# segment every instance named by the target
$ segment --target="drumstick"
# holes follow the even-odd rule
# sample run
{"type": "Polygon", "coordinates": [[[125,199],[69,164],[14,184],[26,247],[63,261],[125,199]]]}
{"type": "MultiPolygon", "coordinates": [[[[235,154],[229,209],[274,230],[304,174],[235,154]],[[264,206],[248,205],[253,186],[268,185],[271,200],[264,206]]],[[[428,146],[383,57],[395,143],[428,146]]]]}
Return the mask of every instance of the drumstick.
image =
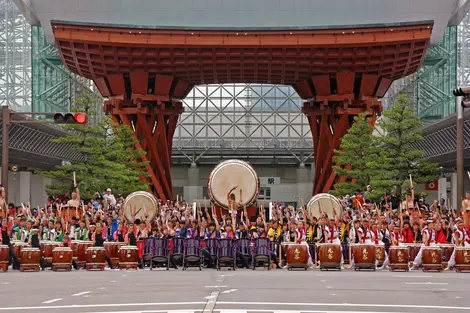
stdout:
{"type": "Polygon", "coordinates": [[[410,186],[410,188],[413,188],[413,185],[412,176],[413,175],[409,174],[410,186]]]}
{"type": "Polygon", "coordinates": [[[304,202],[302,198],[301,197],[301,203],[303,209],[304,207],[304,202]]]}
{"type": "Polygon", "coordinates": [[[469,177],[470,180],[470,171],[467,171],[467,173],[469,177]]]}
{"type": "Polygon", "coordinates": [[[77,185],[76,182],[76,174],[74,170],[73,172],[73,179],[74,187],[78,186],[77,185]]]}

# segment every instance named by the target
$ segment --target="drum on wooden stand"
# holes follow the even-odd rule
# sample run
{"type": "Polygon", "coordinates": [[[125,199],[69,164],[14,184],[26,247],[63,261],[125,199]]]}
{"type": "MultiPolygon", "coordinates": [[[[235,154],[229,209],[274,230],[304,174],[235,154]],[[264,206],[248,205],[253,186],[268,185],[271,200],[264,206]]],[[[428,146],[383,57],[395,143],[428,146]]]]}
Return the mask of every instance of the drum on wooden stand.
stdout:
{"type": "Polygon", "coordinates": [[[125,245],[125,243],[117,242],[105,242],[104,245],[104,247],[107,252],[108,256],[110,259],[113,266],[116,267],[119,263],[120,254],[119,256],[119,250],[121,246],[125,245]]]}
{"type": "Polygon", "coordinates": [[[79,241],[77,245],[77,264],[78,268],[84,268],[87,261],[87,256],[86,252],[88,248],[92,247],[94,244],[94,242],[92,241],[79,241]]]}
{"type": "Polygon", "coordinates": [[[9,261],[9,247],[6,245],[0,245],[0,267],[4,273],[8,271],[9,261]]]}
{"type": "Polygon", "coordinates": [[[52,265],[53,249],[59,245],[59,243],[58,242],[50,241],[42,241],[40,244],[42,256],[44,259],[44,266],[47,267],[51,267],[52,265]]]}
{"type": "Polygon", "coordinates": [[[423,261],[422,263],[423,271],[437,271],[441,272],[443,270],[442,265],[442,249],[439,247],[423,247],[423,251],[422,256],[423,261]]]}
{"type": "Polygon", "coordinates": [[[228,192],[235,187],[239,187],[231,193],[235,196],[235,199],[236,206],[232,209],[237,209],[254,204],[259,192],[259,178],[253,167],[249,163],[239,160],[234,159],[221,162],[214,168],[209,177],[208,186],[208,192],[211,199],[214,204],[222,208],[229,209],[229,203],[227,197],[228,192]]]}
{"type": "Polygon", "coordinates": [[[19,262],[21,263],[21,252],[22,248],[25,248],[30,246],[26,243],[22,241],[12,241],[12,245],[16,256],[17,256],[19,262]]]}
{"type": "Polygon", "coordinates": [[[152,194],[148,192],[144,191],[138,191],[134,192],[127,196],[123,204],[123,215],[128,222],[133,223],[135,217],[135,220],[139,219],[142,221],[149,220],[147,221],[152,221],[155,217],[157,213],[158,201],[156,197],[152,194]],[[148,215],[146,218],[146,214],[148,215]],[[135,210],[135,212],[132,211],[135,210]]]}
{"type": "Polygon", "coordinates": [[[409,265],[412,266],[414,261],[420,250],[422,244],[417,243],[413,243],[411,244],[403,244],[403,246],[408,247],[409,251],[409,265]]]}
{"type": "Polygon", "coordinates": [[[290,270],[293,268],[303,268],[304,270],[308,270],[308,256],[309,258],[308,249],[308,245],[299,244],[293,243],[284,244],[285,252],[286,250],[286,255],[287,269],[290,270]]]}
{"type": "Polygon", "coordinates": [[[383,245],[378,245],[377,243],[376,248],[376,254],[377,266],[382,266],[385,261],[386,257],[385,252],[385,246],[383,245]]]}
{"type": "Polygon", "coordinates": [[[398,270],[409,271],[409,248],[404,246],[391,246],[389,250],[389,252],[390,270],[393,271],[398,270]]]}
{"type": "Polygon", "coordinates": [[[106,250],[102,247],[89,247],[86,251],[86,270],[99,270],[103,271],[105,267],[106,259],[106,250]]]}
{"type": "Polygon", "coordinates": [[[341,270],[341,266],[342,252],[341,245],[330,243],[325,244],[317,244],[319,247],[319,254],[320,268],[323,272],[323,270],[331,270],[329,269],[341,270]]]}
{"type": "Polygon", "coordinates": [[[354,267],[355,270],[368,269],[376,270],[376,246],[372,244],[357,244],[353,247],[354,267]]]}
{"type": "Polygon", "coordinates": [[[122,269],[127,269],[132,268],[137,270],[138,266],[138,262],[139,258],[138,253],[138,248],[135,246],[121,246],[119,249],[119,268],[122,269]]]}
{"type": "Polygon", "coordinates": [[[455,250],[455,269],[457,272],[466,271],[470,271],[470,247],[456,247],[455,250]]]}
{"type": "Polygon", "coordinates": [[[453,253],[454,249],[455,246],[452,244],[440,244],[436,246],[440,247],[442,250],[442,265],[443,269],[447,268],[448,263],[453,253]]]}
{"type": "Polygon", "coordinates": [[[36,248],[22,248],[21,253],[21,259],[22,261],[20,265],[20,270],[21,272],[26,271],[39,271],[41,255],[41,253],[40,249],[36,248]]]}
{"type": "Polygon", "coordinates": [[[71,248],[67,247],[57,247],[51,252],[53,253],[52,262],[52,270],[55,271],[62,270],[66,271],[70,271],[72,267],[73,254],[73,250],[71,248]]]}
{"type": "Polygon", "coordinates": [[[73,261],[77,261],[77,256],[78,246],[80,242],[79,240],[72,240],[71,243],[72,246],[71,246],[73,253],[73,261]]]}

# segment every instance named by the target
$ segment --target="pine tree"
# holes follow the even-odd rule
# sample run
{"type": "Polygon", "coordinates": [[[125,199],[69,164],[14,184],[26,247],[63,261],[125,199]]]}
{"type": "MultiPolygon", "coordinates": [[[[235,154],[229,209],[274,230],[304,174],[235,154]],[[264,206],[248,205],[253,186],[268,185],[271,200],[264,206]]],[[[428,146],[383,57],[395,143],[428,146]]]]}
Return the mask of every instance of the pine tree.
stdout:
{"type": "MultiPolygon", "coordinates": [[[[370,123],[370,119],[363,115],[354,118],[354,122],[348,132],[342,138],[339,150],[335,150],[335,156],[333,160],[337,165],[332,167],[337,175],[347,177],[348,181],[335,184],[331,193],[337,195],[348,195],[352,194],[357,190],[364,191],[367,185],[374,183],[379,175],[380,156],[377,138],[372,135],[374,128],[370,123]]],[[[373,187],[374,193],[373,197],[383,193],[383,186],[376,183],[373,187]]]]}
{"type": "Polygon", "coordinates": [[[413,110],[410,106],[410,100],[405,94],[399,93],[391,109],[383,111],[383,118],[378,121],[378,126],[382,133],[378,137],[381,148],[381,155],[384,170],[393,173],[392,179],[395,183],[397,190],[401,193],[402,187],[409,188],[409,175],[411,174],[413,179],[413,183],[425,183],[434,180],[438,178],[439,169],[437,164],[426,160],[424,151],[419,149],[413,148],[413,144],[421,141],[424,139],[421,133],[422,122],[418,117],[413,115],[413,110]]]}
{"type": "MultiPolygon", "coordinates": [[[[84,125],[76,124],[67,124],[62,127],[71,131],[73,135],[54,139],[55,143],[69,145],[72,150],[81,154],[83,161],[67,165],[60,165],[51,171],[42,171],[41,175],[55,179],[54,183],[46,188],[47,193],[51,195],[69,193],[73,185],[73,172],[75,172],[77,183],[83,199],[90,199],[94,197],[95,192],[101,192],[108,188],[112,188],[114,194],[127,194],[134,191],[147,190],[147,184],[141,181],[141,177],[146,176],[145,169],[145,164],[140,162],[140,157],[146,153],[133,147],[136,141],[131,130],[126,126],[116,126],[108,116],[102,121],[95,124],[89,123],[84,125]]],[[[92,109],[92,105],[97,101],[87,93],[83,93],[76,103],[74,111],[85,113],[92,121],[98,113],[92,109]]]]}

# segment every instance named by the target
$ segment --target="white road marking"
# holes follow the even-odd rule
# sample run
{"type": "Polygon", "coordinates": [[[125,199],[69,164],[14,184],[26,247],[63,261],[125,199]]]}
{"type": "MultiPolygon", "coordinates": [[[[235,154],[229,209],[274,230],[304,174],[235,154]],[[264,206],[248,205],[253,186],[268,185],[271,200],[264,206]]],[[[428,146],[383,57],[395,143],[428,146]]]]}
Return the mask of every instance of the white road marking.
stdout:
{"type": "Polygon", "coordinates": [[[85,292],[75,293],[77,294],[72,294],[72,296],[77,297],[75,296],[80,296],[85,295],[91,293],[91,291],[83,291],[85,292]]]}
{"type": "Polygon", "coordinates": [[[5,282],[2,284],[6,285],[10,284],[10,282],[5,282]]]}
{"type": "Polygon", "coordinates": [[[433,276],[421,276],[415,275],[417,276],[400,275],[395,275],[392,277],[397,278],[433,278],[433,276]]]}
{"type": "MultiPolygon", "coordinates": [[[[168,313],[193,313],[201,310],[192,309],[194,310],[149,310],[141,311],[143,310],[135,311],[111,311],[89,312],[92,313],[168,313]]],[[[276,313],[299,313],[299,311],[290,310],[227,310],[221,309],[223,310],[216,310],[222,313],[246,313],[247,311],[260,312],[267,312],[265,311],[276,313]]],[[[301,312],[310,313],[365,313],[362,311],[327,311],[323,310],[319,311],[312,311],[307,310],[301,312]]],[[[397,313],[395,312],[391,312],[379,311],[381,312],[373,311],[367,311],[367,313],[397,313]]],[[[405,311],[401,313],[406,313],[405,311]]]]}
{"type": "Polygon", "coordinates": [[[217,291],[213,292],[212,292],[209,299],[206,304],[204,308],[203,313],[212,313],[214,309],[216,304],[217,298],[219,296],[219,292],[215,292],[217,291]]]}
{"type": "Polygon", "coordinates": [[[334,287],[330,286],[326,286],[327,289],[332,289],[334,287]]]}
{"type": "Polygon", "coordinates": [[[204,286],[207,288],[226,288],[229,286],[224,285],[220,285],[222,286],[204,286]]]}
{"type": "Polygon", "coordinates": [[[441,291],[447,291],[447,289],[443,288],[441,289],[439,290],[441,291]]]}
{"type": "Polygon", "coordinates": [[[54,299],[42,302],[44,304],[48,304],[53,303],[64,299],[62,298],[57,298],[55,299],[54,299]]]}
{"type": "MultiPolygon", "coordinates": [[[[370,308],[395,308],[404,309],[408,308],[413,309],[452,310],[459,311],[470,311],[470,307],[458,306],[419,305],[393,304],[381,304],[327,303],[297,303],[275,302],[239,302],[217,301],[217,305],[230,305],[245,306],[249,308],[244,310],[256,312],[266,312],[269,307],[289,306],[290,307],[347,307],[370,308]],[[251,308],[254,306],[263,306],[263,309],[257,310],[251,308]]],[[[97,304],[79,304],[67,305],[45,306],[19,307],[0,307],[0,311],[5,312],[15,311],[48,310],[59,310],[59,312],[69,308],[77,309],[90,308],[135,307],[170,306],[193,305],[205,305],[209,302],[202,301],[204,302],[187,302],[153,303],[119,303],[97,304]]],[[[309,313],[320,312],[325,312],[325,310],[319,311],[310,311],[301,309],[300,311],[309,313]]],[[[354,313],[356,312],[348,311],[348,313],[354,313]]],[[[200,308],[193,311],[200,311],[200,308]]],[[[362,313],[365,311],[356,311],[362,313]]],[[[214,304],[215,306],[215,300],[213,300],[214,304]]],[[[282,312],[277,310],[276,310],[276,312],[282,312]]],[[[169,310],[163,310],[166,312],[169,310]]]]}
{"type": "Polygon", "coordinates": [[[332,296],[336,296],[338,294],[329,294],[332,296]]]}
{"type": "Polygon", "coordinates": [[[232,277],[236,275],[233,274],[223,274],[225,275],[221,275],[221,277],[232,277]]]}
{"type": "Polygon", "coordinates": [[[226,294],[234,292],[238,290],[239,289],[231,289],[229,290],[223,291],[222,293],[226,294]]]}
{"type": "Polygon", "coordinates": [[[109,282],[113,283],[117,283],[117,281],[113,280],[109,282]]]}
{"type": "Polygon", "coordinates": [[[322,280],[319,282],[326,282],[326,280],[322,280]]]}
{"type": "Polygon", "coordinates": [[[106,287],[100,287],[97,289],[102,290],[106,289],[104,288],[106,287]]]}
{"type": "Polygon", "coordinates": [[[214,298],[217,296],[210,295],[203,298],[205,299],[209,299],[209,300],[214,298]]]}
{"type": "Polygon", "coordinates": [[[425,282],[405,282],[406,285],[448,285],[448,283],[441,283],[425,282]]]}

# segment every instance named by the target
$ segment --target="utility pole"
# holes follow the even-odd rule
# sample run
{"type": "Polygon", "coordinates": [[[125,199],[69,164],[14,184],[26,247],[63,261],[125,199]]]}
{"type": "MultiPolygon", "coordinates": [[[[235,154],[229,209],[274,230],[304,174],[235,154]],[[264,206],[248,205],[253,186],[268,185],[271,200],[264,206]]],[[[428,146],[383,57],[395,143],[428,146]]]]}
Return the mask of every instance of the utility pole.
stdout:
{"type": "Polygon", "coordinates": [[[460,204],[464,197],[464,108],[470,108],[470,86],[463,86],[456,89],[452,92],[456,98],[456,115],[457,119],[456,123],[457,129],[456,128],[457,144],[456,150],[457,154],[456,156],[457,180],[457,203],[455,204],[455,208],[460,210],[460,204]]]}
{"type": "Polygon", "coordinates": [[[5,191],[6,199],[8,196],[8,182],[9,160],[9,134],[8,134],[11,115],[8,106],[3,106],[2,109],[2,177],[2,184],[5,191]]]}

